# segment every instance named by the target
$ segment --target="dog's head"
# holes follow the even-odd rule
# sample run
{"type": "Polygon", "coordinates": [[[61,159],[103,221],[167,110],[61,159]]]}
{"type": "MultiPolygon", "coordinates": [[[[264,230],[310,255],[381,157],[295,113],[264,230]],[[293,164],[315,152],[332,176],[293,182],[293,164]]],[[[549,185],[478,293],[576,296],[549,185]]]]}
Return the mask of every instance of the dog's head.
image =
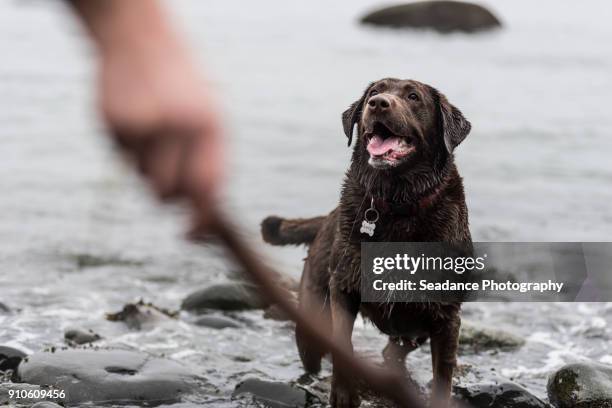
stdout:
{"type": "Polygon", "coordinates": [[[458,109],[449,103],[446,97],[430,86],[416,81],[387,78],[370,84],[361,98],[350,106],[342,115],[344,131],[350,147],[355,124],[358,124],[358,141],[355,146],[355,153],[362,156],[372,168],[380,170],[397,170],[419,165],[432,165],[449,160],[455,147],[463,141],[471,129],[470,124],[458,109]]]}

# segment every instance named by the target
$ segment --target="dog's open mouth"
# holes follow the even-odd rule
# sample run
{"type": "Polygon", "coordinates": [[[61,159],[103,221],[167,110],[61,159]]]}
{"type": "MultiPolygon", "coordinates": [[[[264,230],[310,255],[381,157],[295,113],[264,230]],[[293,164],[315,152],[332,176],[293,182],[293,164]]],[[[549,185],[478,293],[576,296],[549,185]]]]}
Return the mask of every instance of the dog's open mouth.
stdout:
{"type": "Polygon", "coordinates": [[[415,150],[415,148],[410,137],[400,136],[392,132],[387,126],[380,122],[376,122],[372,128],[371,132],[367,133],[365,138],[367,151],[370,155],[370,164],[376,167],[383,165],[389,165],[393,166],[398,164],[415,150]]]}

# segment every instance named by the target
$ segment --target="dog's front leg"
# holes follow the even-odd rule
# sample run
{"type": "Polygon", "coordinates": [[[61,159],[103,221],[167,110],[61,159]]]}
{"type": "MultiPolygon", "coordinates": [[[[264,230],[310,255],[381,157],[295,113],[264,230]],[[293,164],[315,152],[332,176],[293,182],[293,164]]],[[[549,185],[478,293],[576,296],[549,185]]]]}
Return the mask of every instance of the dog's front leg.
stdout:
{"type": "MultiPolygon", "coordinates": [[[[359,307],[359,301],[349,294],[337,289],[331,291],[332,332],[335,343],[352,353],[353,349],[352,342],[352,334],[354,323],[359,307]]],[[[333,369],[332,384],[330,399],[331,408],[354,408],[359,406],[360,402],[356,387],[352,378],[348,378],[340,373],[334,363],[333,369]]]]}
{"type": "Polygon", "coordinates": [[[431,334],[431,345],[433,376],[433,382],[431,398],[431,406],[437,408],[448,407],[451,393],[453,371],[456,365],[456,361],[460,323],[460,319],[457,315],[452,321],[446,322],[433,330],[431,334]]]}

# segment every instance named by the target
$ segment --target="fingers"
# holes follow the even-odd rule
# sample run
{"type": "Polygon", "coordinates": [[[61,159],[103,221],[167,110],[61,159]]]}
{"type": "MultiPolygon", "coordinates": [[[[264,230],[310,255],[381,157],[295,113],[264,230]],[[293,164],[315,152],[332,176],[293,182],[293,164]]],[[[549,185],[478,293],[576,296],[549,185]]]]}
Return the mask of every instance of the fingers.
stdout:
{"type": "Polygon", "coordinates": [[[208,137],[199,137],[192,140],[188,153],[189,157],[184,160],[185,167],[182,188],[191,201],[194,217],[192,221],[193,229],[189,232],[190,238],[202,238],[202,234],[208,234],[214,231],[215,214],[219,204],[220,187],[222,183],[222,172],[223,168],[222,145],[218,128],[212,126],[214,122],[208,122],[207,127],[200,131],[208,137]]]}
{"type": "Polygon", "coordinates": [[[182,163],[189,145],[189,135],[184,132],[180,133],[171,129],[157,129],[143,132],[125,129],[116,129],[114,133],[119,146],[132,158],[139,172],[148,179],[155,191],[161,199],[168,199],[180,197],[181,173],[182,163]]]}
{"type": "Polygon", "coordinates": [[[132,157],[139,171],[148,179],[155,191],[162,200],[185,199],[192,204],[196,216],[194,220],[194,231],[210,230],[212,208],[218,200],[222,169],[222,147],[218,129],[211,126],[189,129],[183,126],[159,128],[145,132],[139,132],[129,129],[115,129],[114,133],[119,146],[132,157]]]}
{"type": "Polygon", "coordinates": [[[149,179],[154,189],[162,200],[166,200],[179,197],[182,192],[180,187],[184,176],[184,161],[187,157],[189,146],[190,135],[182,135],[166,131],[155,136],[141,154],[139,162],[140,171],[149,179]]]}

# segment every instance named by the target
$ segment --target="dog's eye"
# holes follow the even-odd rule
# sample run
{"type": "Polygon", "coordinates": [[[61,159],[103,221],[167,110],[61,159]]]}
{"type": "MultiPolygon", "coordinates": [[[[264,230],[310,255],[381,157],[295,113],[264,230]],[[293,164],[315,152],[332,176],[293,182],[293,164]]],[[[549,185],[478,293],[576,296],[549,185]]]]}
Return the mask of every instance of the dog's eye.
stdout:
{"type": "Polygon", "coordinates": [[[370,96],[373,96],[378,94],[379,93],[378,91],[374,89],[375,90],[371,90],[370,92],[370,96]]]}
{"type": "Polygon", "coordinates": [[[415,93],[410,93],[408,96],[409,99],[412,100],[417,101],[419,100],[419,96],[415,93]]]}

